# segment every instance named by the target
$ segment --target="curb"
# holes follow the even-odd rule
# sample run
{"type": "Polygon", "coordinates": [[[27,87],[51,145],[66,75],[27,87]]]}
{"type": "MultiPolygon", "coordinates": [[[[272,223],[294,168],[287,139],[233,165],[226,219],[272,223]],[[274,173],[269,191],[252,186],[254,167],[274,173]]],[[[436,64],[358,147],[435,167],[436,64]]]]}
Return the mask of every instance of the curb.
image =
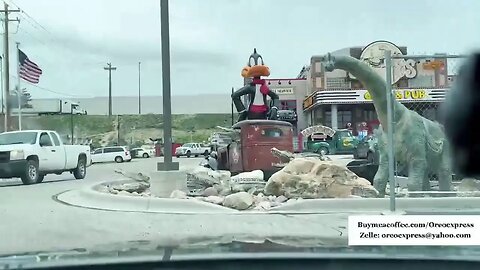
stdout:
{"type": "MultiPolygon", "coordinates": [[[[358,214],[360,210],[363,213],[384,213],[389,212],[389,206],[390,202],[389,198],[349,198],[347,199],[320,199],[302,200],[294,203],[281,205],[269,211],[269,213],[296,213],[300,214],[321,213],[347,213],[358,214]]],[[[422,212],[434,214],[441,212],[450,212],[454,213],[465,212],[473,212],[480,213],[480,197],[443,197],[438,198],[396,198],[396,212],[401,213],[418,213],[422,212]]]]}
{"type": "Polygon", "coordinates": [[[119,183],[125,181],[111,181],[98,184],[92,185],[82,189],[68,191],[57,195],[56,198],[59,201],[70,205],[87,208],[102,210],[136,212],[161,213],[194,214],[222,214],[235,213],[240,211],[209,203],[196,200],[184,199],[179,199],[133,196],[126,196],[111,194],[102,192],[95,190],[98,186],[111,183],[119,183]]]}
{"type": "MultiPolygon", "coordinates": [[[[214,204],[193,199],[182,199],[116,195],[98,191],[99,187],[103,185],[116,183],[131,182],[130,180],[120,180],[93,184],[82,189],[66,191],[57,195],[56,200],[69,205],[86,208],[101,210],[154,213],[175,214],[231,214],[235,215],[282,214],[352,214],[356,215],[360,213],[369,214],[389,214],[389,198],[359,198],[337,199],[306,199],[272,208],[268,210],[251,210],[241,211],[214,204]]],[[[444,214],[466,212],[480,214],[480,197],[445,197],[441,198],[396,198],[396,214],[418,214],[422,213],[435,214],[444,214]]]]}

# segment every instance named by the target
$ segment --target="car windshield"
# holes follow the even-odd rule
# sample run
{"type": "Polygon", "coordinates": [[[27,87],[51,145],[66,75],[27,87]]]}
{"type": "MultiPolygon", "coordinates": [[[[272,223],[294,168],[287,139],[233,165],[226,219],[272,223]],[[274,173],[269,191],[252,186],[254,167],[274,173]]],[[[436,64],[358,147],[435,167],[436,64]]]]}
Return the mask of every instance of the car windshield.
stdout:
{"type": "Polygon", "coordinates": [[[6,133],[0,134],[0,145],[21,144],[36,144],[37,134],[36,132],[14,132],[12,133],[6,133]]]}
{"type": "MultiPolygon", "coordinates": [[[[368,246],[372,254],[382,254],[384,246],[409,249],[419,244],[432,254],[446,246],[480,246],[480,174],[467,174],[480,164],[466,164],[477,160],[480,138],[476,129],[477,113],[466,105],[477,105],[478,80],[471,91],[461,91],[480,69],[467,66],[480,47],[480,0],[362,0],[138,0],[3,0],[0,16],[0,85],[0,255],[9,254],[17,261],[20,254],[49,258],[52,251],[73,256],[108,249],[110,255],[143,255],[162,246],[196,247],[201,244],[244,245],[241,249],[256,252],[278,250],[276,245],[312,247],[311,251],[368,246]],[[471,117],[456,116],[469,111],[475,112],[471,117]]],[[[205,253],[225,250],[202,248],[205,253]]]]}

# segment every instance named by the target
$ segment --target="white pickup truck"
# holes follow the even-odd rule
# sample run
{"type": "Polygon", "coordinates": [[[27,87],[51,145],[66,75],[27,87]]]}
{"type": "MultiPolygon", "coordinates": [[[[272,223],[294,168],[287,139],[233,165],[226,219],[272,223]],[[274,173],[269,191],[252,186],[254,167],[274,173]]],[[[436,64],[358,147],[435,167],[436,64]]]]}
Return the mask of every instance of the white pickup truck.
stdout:
{"type": "Polygon", "coordinates": [[[49,130],[26,130],[22,131],[5,132],[0,134],[0,178],[14,178],[19,177],[24,184],[28,185],[42,182],[46,174],[60,174],[68,171],[73,174],[76,179],[83,179],[86,175],[86,168],[91,165],[91,155],[89,146],[81,145],[64,145],[61,140],[57,132],[49,130]]]}
{"type": "Polygon", "coordinates": [[[184,144],[180,147],[176,148],[175,152],[175,156],[178,158],[181,156],[191,157],[192,156],[198,157],[200,155],[208,155],[210,151],[210,147],[205,147],[203,146],[199,143],[186,143],[188,144],[184,144]]]}

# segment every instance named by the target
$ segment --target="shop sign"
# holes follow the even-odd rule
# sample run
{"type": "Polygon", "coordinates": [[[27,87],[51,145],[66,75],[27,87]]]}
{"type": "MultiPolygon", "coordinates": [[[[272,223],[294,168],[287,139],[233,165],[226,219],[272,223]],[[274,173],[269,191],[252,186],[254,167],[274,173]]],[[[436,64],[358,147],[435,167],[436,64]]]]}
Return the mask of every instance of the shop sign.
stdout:
{"type": "MultiPolygon", "coordinates": [[[[368,65],[379,75],[385,80],[386,76],[385,51],[389,50],[393,56],[403,56],[403,54],[399,47],[392,43],[387,41],[376,41],[366,46],[361,53],[360,60],[368,65]]],[[[416,65],[416,61],[412,59],[392,59],[392,84],[394,84],[404,77],[408,79],[415,78],[417,75],[416,65]]],[[[355,79],[354,76],[350,74],[350,78],[355,79]]]]}
{"type": "MultiPolygon", "coordinates": [[[[395,95],[396,99],[401,100],[421,100],[428,99],[428,95],[426,90],[422,89],[404,89],[400,90],[395,90],[395,95]]],[[[366,90],[364,96],[363,94],[363,99],[366,100],[372,100],[370,93],[366,90]]]]}
{"type": "Polygon", "coordinates": [[[292,88],[276,88],[272,89],[272,91],[279,95],[293,95],[294,93],[294,89],[292,88]]]}
{"type": "Polygon", "coordinates": [[[331,137],[335,134],[335,131],[329,127],[320,125],[315,126],[309,127],[301,131],[302,136],[307,138],[308,137],[314,134],[321,133],[319,134],[324,134],[331,137]]]}
{"type": "Polygon", "coordinates": [[[305,110],[309,108],[313,105],[314,101],[314,96],[312,96],[314,95],[310,96],[303,101],[303,109],[305,110]]]}

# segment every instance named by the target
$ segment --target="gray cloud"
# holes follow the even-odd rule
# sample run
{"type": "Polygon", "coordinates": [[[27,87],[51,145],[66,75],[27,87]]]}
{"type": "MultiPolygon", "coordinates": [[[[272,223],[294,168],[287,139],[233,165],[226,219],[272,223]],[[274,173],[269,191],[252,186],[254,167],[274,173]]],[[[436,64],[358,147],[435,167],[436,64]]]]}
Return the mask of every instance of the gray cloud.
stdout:
{"type": "MultiPolygon", "coordinates": [[[[361,46],[378,39],[386,39],[408,47],[410,51],[433,53],[438,52],[453,52],[460,53],[480,45],[480,36],[474,35],[480,22],[477,12],[480,8],[480,1],[462,0],[444,0],[440,6],[435,0],[404,0],[398,12],[389,12],[398,6],[391,1],[373,0],[357,1],[341,0],[330,2],[307,0],[264,0],[260,1],[250,0],[227,1],[223,0],[171,0],[170,5],[170,14],[172,94],[186,94],[192,91],[223,93],[233,86],[241,87],[240,71],[254,47],[258,48],[272,72],[272,77],[295,77],[303,65],[309,62],[310,56],[350,46],[361,46]],[[439,32],[449,33],[445,35],[434,35],[439,32]]],[[[142,84],[146,95],[156,95],[161,85],[161,63],[159,0],[141,0],[134,4],[125,0],[50,0],[46,1],[28,0],[14,1],[46,28],[49,33],[23,19],[19,33],[12,36],[12,40],[19,40],[31,58],[41,64],[45,71],[40,86],[66,93],[81,93],[87,95],[105,95],[107,79],[103,66],[110,61],[119,68],[114,75],[115,95],[131,95],[137,86],[137,62],[142,60],[142,84]]],[[[51,95],[38,89],[31,93],[46,96],[51,95]]]]}

